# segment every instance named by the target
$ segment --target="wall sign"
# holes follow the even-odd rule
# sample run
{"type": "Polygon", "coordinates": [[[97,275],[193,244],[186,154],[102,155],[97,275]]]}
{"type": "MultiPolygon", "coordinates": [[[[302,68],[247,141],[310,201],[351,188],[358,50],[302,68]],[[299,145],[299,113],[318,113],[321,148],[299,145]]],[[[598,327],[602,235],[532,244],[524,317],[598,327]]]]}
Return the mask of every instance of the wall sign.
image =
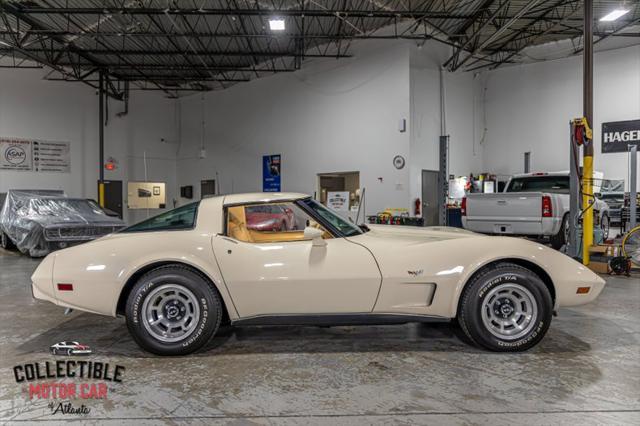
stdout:
{"type": "Polygon", "coordinates": [[[141,182],[129,181],[127,185],[127,199],[129,209],[160,209],[166,207],[166,199],[165,182],[141,182]]]}
{"type": "Polygon", "coordinates": [[[281,192],[281,155],[265,155],[263,158],[263,192],[281,192]]]}
{"type": "Polygon", "coordinates": [[[0,141],[0,169],[8,170],[27,171],[32,171],[31,141],[1,138],[0,141]]]}
{"type": "Polygon", "coordinates": [[[612,122],[602,123],[602,153],[623,152],[628,152],[630,146],[640,146],[640,120],[630,120],[626,121],[612,122]]]}
{"type": "Polygon", "coordinates": [[[28,140],[13,138],[0,138],[0,169],[6,170],[44,172],[49,172],[70,173],[70,143],[38,140],[28,140]]]}
{"type": "Polygon", "coordinates": [[[350,195],[349,191],[329,191],[327,194],[327,207],[335,211],[349,211],[349,203],[350,195]]]}

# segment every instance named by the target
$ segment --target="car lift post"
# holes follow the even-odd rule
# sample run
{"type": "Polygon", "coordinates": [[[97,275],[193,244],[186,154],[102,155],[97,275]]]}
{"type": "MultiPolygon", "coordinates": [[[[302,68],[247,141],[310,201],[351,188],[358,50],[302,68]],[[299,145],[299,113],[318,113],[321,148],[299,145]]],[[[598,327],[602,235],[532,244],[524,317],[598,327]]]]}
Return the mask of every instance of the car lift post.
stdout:
{"type": "MultiPolygon", "coordinates": [[[[582,261],[584,265],[589,265],[589,250],[593,243],[593,209],[590,204],[594,202],[593,189],[593,156],[594,154],[592,138],[585,138],[583,149],[582,198],[583,222],[583,230],[582,235],[583,239],[582,250],[583,254],[582,261]]],[[[587,122],[587,126],[593,128],[593,0],[584,0],[584,31],[583,38],[584,42],[583,63],[583,114],[587,122]]]]}
{"type": "Polygon", "coordinates": [[[632,229],[636,226],[637,222],[637,180],[637,146],[635,145],[630,147],[630,172],[629,191],[630,195],[629,200],[630,224],[630,229],[632,229]]]}
{"type": "Polygon", "coordinates": [[[104,99],[104,76],[102,71],[100,71],[99,76],[99,170],[98,193],[98,199],[100,207],[105,207],[104,178],[104,99]]]}
{"type": "Polygon", "coordinates": [[[568,221],[569,231],[569,237],[567,253],[572,258],[580,257],[578,239],[578,219],[580,192],[580,172],[578,168],[578,159],[579,147],[575,138],[576,132],[574,120],[572,120],[569,125],[570,129],[570,150],[569,154],[570,162],[570,201],[568,221]]]}

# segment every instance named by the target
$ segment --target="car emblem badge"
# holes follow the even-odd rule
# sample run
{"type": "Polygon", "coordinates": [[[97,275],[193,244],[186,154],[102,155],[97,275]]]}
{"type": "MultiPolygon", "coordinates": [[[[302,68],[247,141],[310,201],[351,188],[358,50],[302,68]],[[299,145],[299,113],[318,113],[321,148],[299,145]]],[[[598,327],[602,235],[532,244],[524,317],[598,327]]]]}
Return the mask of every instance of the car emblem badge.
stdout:
{"type": "Polygon", "coordinates": [[[419,276],[423,274],[423,270],[421,269],[419,270],[411,270],[407,271],[410,276],[419,276]]]}

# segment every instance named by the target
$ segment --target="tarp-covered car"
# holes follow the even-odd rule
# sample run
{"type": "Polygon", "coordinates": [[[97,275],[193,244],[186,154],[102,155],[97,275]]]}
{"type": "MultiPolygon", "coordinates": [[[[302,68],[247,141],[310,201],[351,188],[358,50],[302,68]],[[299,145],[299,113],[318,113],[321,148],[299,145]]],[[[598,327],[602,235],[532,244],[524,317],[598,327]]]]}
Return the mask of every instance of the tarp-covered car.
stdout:
{"type": "Polygon", "coordinates": [[[124,227],[124,222],[118,218],[108,216],[95,202],[91,200],[38,193],[30,191],[19,191],[11,190],[7,194],[4,204],[0,213],[0,229],[4,246],[11,244],[15,245],[22,253],[27,253],[33,257],[41,257],[55,250],[98,238],[116,231],[124,227]]]}

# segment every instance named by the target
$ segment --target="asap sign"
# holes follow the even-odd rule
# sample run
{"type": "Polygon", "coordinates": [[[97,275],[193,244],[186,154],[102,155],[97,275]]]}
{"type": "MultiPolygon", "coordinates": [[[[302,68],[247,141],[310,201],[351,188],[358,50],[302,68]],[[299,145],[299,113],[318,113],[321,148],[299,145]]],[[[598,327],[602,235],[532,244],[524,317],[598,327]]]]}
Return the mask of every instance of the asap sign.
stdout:
{"type": "Polygon", "coordinates": [[[612,122],[602,123],[602,153],[623,152],[627,152],[632,145],[640,146],[640,120],[630,120],[626,121],[612,122]]]}
{"type": "Polygon", "coordinates": [[[19,140],[20,139],[0,138],[0,169],[30,171],[32,168],[32,148],[31,141],[19,140]]]}

